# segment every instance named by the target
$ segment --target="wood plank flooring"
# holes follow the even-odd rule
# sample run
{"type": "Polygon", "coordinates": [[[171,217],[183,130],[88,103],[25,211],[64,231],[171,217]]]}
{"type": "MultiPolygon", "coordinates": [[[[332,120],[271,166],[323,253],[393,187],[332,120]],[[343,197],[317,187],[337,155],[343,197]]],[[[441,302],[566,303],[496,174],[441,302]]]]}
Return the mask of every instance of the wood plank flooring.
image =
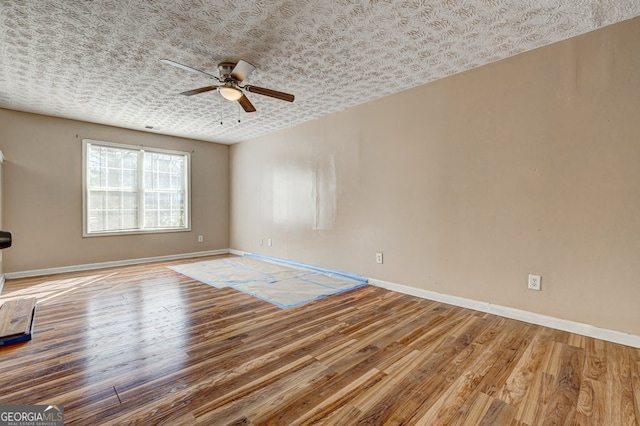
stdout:
{"type": "Polygon", "coordinates": [[[283,310],[230,288],[218,289],[195,281],[165,267],[184,261],[159,263],[7,281],[1,300],[35,295],[39,301],[32,341],[0,348],[0,404],[64,404],[65,424],[271,425],[533,425],[564,424],[591,425],[636,425],[640,416],[640,350],[367,286],[290,310],[283,310]]]}

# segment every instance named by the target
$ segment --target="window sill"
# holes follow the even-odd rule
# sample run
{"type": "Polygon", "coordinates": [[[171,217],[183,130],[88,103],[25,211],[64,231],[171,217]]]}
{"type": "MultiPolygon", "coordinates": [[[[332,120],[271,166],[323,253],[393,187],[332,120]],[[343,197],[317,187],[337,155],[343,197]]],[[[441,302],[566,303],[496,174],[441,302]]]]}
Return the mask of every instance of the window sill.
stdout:
{"type": "Polygon", "coordinates": [[[192,228],[188,228],[170,229],[157,228],[145,230],[118,231],[97,232],[89,233],[83,232],[83,238],[101,237],[110,236],[138,235],[150,234],[169,233],[186,232],[190,232],[192,228]]]}

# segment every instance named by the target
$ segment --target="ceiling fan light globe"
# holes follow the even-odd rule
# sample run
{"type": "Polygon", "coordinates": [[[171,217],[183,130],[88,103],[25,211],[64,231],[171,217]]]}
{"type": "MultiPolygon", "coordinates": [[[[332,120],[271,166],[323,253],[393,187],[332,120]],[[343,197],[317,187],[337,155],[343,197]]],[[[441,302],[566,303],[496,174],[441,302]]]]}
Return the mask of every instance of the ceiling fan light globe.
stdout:
{"type": "Polygon", "coordinates": [[[221,95],[221,96],[228,100],[232,101],[236,101],[242,97],[243,96],[242,92],[238,89],[233,87],[222,87],[218,89],[221,95]]]}

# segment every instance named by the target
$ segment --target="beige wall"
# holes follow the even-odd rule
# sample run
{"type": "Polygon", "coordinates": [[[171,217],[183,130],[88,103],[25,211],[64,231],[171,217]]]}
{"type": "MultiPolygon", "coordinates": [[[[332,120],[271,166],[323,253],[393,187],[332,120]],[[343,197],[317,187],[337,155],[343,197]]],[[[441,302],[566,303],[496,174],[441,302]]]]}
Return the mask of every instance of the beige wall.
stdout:
{"type": "Polygon", "coordinates": [[[13,234],[13,246],[3,252],[5,273],[131,259],[223,249],[229,248],[229,189],[228,146],[44,116],[0,109],[0,149],[4,154],[3,226],[13,234]],[[105,141],[187,151],[192,152],[192,231],[188,232],[82,238],[82,142],[84,138],[105,141]],[[197,243],[197,235],[204,235],[204,243],[197,243]]]}
{"type": "Polygon", "coordinates": [[[313,264],[419,288],[473,299],[640,335],[640,86],[640,17],[599,31],[521,55],[231,147],[231,246],[236,249],[313,264]],[[526,290],[528,273],[542,274],[542,292],[526,290]],[[375,251],[384,251],[384,265],[375,264],[375,251]],[[273,246],[260,245],[260,238],[273,238],[273,246]]]}

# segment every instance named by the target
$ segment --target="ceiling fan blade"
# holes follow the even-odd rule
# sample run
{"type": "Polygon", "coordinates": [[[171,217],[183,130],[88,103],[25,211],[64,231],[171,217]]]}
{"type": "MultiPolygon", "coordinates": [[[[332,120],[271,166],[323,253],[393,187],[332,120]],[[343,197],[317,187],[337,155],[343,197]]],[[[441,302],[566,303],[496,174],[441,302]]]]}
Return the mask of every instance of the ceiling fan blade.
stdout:
{"type": "Polygon", "coordinates": [[[244,110],[244,111],[248,113],[257,111],[253,105],[247,97],[243,95],[242,97],[238,99],[238,101],[244,110]]]}
{"type": "Polygon", "coordinates": [[[256,86],[250,86],[248,85],[243,88],[250,92],[255,93],[262,95],[271,97],[290,102],[294,102],[294,95],[265,88],[260,87],[256,86]]]}
{"type": "Polygon", "coordinates": [[[218,86],[208,86],[200,88],[191,90],[179,93],[182,95],[189,96],[191,96],[197,94],[206,92],[218,89],[218,86]]]}
{"type": "Polygon", "coordinates": [[[245,79],[255,70],[255,66],[241,59],[237,63],[231,72],[231,76],[239,82],[241,82],[245,79]]]}
{"type": "Polygon", "coordinates": [[[160,62],[169,65],[182,69],[186,71],[201,75],[206,77],[211,78],[218,80],[220,79],[218,77],[213,75],[185,65],[166,59],[161,59],[160,62]]]}

